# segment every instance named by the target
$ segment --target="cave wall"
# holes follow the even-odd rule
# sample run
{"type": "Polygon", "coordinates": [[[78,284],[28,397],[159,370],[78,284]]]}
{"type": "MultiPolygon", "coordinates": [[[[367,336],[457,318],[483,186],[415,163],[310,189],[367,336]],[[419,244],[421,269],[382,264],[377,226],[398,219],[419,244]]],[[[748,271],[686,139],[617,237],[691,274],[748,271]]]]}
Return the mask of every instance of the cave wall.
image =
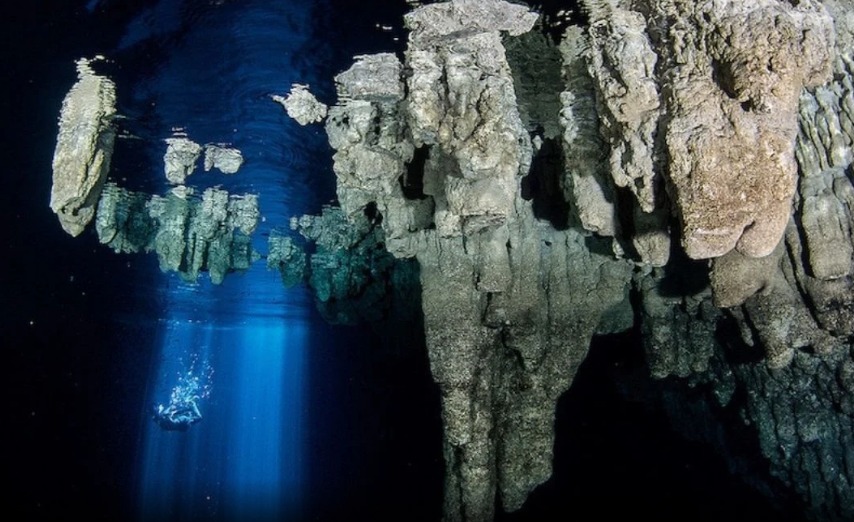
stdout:
{"type": "Polygon", "coordinates": [[[497,510],[514,511],[551,472],[555,402],[572,381],[594,335],[627,330],[638,320],[651,377],[706,392],[709,410],[736,411],[754,433],[772,475],[797,494],[813,519],[851,519],[852,477],[851,239],[850,8],[837,2],[585,2],[589,25],[568,27],[559,46],[549,39],[524,7],[497,1],[456,0],[418,8],[405,19],[411,33],[403,63],[393,55],[360,56],[353,68],[338,77],[340,100],[327,123],[343,209],[353,215],[376,203],[390,253],[419,261],[426,338],[432,373],[441,390],[446,464],[445,519],[490,520],[497,510]]]}

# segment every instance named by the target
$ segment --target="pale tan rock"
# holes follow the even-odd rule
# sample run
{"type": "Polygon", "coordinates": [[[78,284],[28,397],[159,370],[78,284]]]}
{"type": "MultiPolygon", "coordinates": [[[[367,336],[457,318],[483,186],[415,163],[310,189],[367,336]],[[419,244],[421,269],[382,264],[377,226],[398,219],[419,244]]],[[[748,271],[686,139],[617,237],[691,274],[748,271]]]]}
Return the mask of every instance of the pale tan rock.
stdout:
{"type": "Polygon", "coordinates": [[[275,95],[270,96],[274,101],[282,105],[285,109],[289,117],[295,120],[302,126],[322,121],[327,115],[328,107],[317,99],[309,90],[308,85],[294,84],[286,97],[275,95]]]}
{"type": "Polygon", "coordinates": [[[774,0],[745,0],[641,2],[589,0],[586,4],[590,12],[590,66],[603,110],[603,132],[611,143],[611,173],[617,185],[633,191],[643,211],[651,212],[658,200],[657,185],[664,183],[682,229],[682,246],[692,259],[716,258],[735,248],[749,257],[767,256],[780,241],[790,216],[797,170],[794,155],[799,95],[804,87],[814,87],[829,79],[834,37],[832,20],[822,5],[813,0],[791,3],[774,0]]]}
{"type": "Polygon", "coordinates": [[[59,120],[59,131],[53,159],[53,181],[51,189],[50,207],[57,215],[64,230],[73,236],[78,236],[93,218],[100,194],[109,170],[116,133],[112,121],[116,113],[116,100],[115,85],[110,79],[96,74],[90,67],[92,60],[80,59],[77,63],[78,80],[67,94],[63,102],[59,120]]]}
{"type": "Polygon", "coordinates": [[[754,295],[770,288],[779,270],[780,261],[785,251],[785,244],[781,241],[772,253],[762,258],[754,258],[746,256],[735,250],[713,260],[710,280],[715,306],[723,308],[738,306],[754,295]]]}
{"type": "Polygon", "coordinates": [[[566,89],[560,96],[562,106],[560,121],[563,131],[564,156],[567,173],[564,183],[564,190],[567,201],[572,201],[584,229],[605,236],[615,236],[618,231],[616,197],[610,172],[606,146],[599,133],[599,116],[596,110],[594,83],[588,72],[584,53],[589,44],[580,27],[573,26],[568,29],[560,46],[564,64],[563,73],[566,89]]]}
{"type": "Polygon", "coordinates": [[[614,4],[597,19],[592,19],[589,31],[590,49],[590,72],[597,84],[599,99],[603,108],[602,123],[603,133],[611,144],[610,169],[615,185],[631,190],[644,212],[651,212],[656,206],[654,179],[656,175],[653,165],[654,141],[661,103],[654,73],[658,59],[647,34],[647,22],[641,13],[614,4]]]}
{"type": "Polygon", "coordinates": [[[801,89],[822,83],[828,78],[830,61],[829,49],[833,44],[832,21],[819,3],[802,2],[796,7],[780,1],[734,1],[692,5],[684,3],[677,13],[684,20],[685,30],[669,47],[674,65],[664,78],[672,95],[667,100],[666,148],[669,159],[667,185],[681,220],[683,248],[694,259],[718,257],[735,248],[747,256],[760,257],[770,254],[782,236],[791,211],[797,168],[794,158],[794,141],[797,134],[797,104],[801,89]]]}
{"type": "Polygon", "coordinates": [[[440,175],[434,182],[449,215],[444,217],[442,230],[449,235],[473,233],[485,228],[503,224],[513,212],[513,203],[520,176],[526,174],[530,166],[532,153],[530,139],[519,115],[513,80],[498,29],[519,33],[534,24],[529,16],[516,16],[520,7],[492,0],[484,2],[457,0],[449,3],[426,6],[407,16],[406,21],[412,32],[407,53],[407,64],[412,72],[407,81],[409,127],[416,146],[437,146],[441,153],[455,162],[454,175],[440,175]],[[509,13],[504,20],[495,13],[478,19],[486,5],[509,13]],[[463,31],[451,30],[462,22],[472,29],[463,31]]]}
{"type": "Polygon", "coordinates": [[[166,138],[167,149],[164,155],[164,170],[167,180],[174,185],[183,185],[188,177],[194,172],[197,163],[204,149],[202,146],[183,136],[177,136],[166,138]]]}
{"type": "Polygon", "coordinates": [[[204,171],[210,171],[213,167],[225,174],[234,174],[239,170],[242,165],[244,160],[241,151],[236,148],[212,144],[207,144],[204,148],[204,171]]]}

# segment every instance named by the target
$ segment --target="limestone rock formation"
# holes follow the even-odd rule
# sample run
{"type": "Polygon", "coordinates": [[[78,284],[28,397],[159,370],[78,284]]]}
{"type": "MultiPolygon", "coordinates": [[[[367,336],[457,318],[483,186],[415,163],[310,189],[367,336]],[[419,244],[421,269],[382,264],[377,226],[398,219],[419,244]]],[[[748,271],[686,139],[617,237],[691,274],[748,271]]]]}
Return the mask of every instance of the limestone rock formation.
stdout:
{"type": "MultiPolygon", "coordinates": [[[[759,436],[775,477],[782,477],[807,503],[821,502],[815,513],[842,520],[850,481],[815,471],[819,465],[844,470],[849,425],[838,412],[838,399],[819,399],[821,424],[839,434],[828,448],[833,464],[782,457],[771,449],[786,428],[781,417],[761,413],[795,400],[793,379],[805,379],[803,359],[834,361],[831,372],[818,372],[815,385],[840,398],[845,392],[821,376],[845,373],[850,366],[852,229],[849,121],[850,8],[834,3],[729,0],[715,3],[633,1],[586,1],[590,27],[570,28],[557,50],[537,36],[521,36],[533,26],[533,16],[519,6],[492,0],[454,0],[418,8],[405,18],[411,34],[403,65],[392,55],[360,56],[352,69],[338,76],[339,105],[331,108],[327,131],[333,148],[339,199],[347,217],[359,219],[368,208],[380,214],[389,252],[416,259],[420,268],[425,331],[432,372],[441,390],[445,439],[447,520],[491,520],[496,505],[507,512],[519,508],[531,490],[550,475],[554,403],[571,382],[593,335],[626,330],[638,319],[651,376],[715,383],[708,399],[721,408],[745,394],[756,399],[734,406],[759,427],[759,436]],[[735,368],[716,337],[725,325],[733,325],[746,346],[765,354],[762,362],[735,368]],[[568,214],[561,221],[542,211],[545,200],[568,214]],[[831,61],[835,68],[833,85],[809,91],[828,79],[831,61]],[[800,120],[797,156],[804,179],[796,186],[796,140],[800,120]],[[681,252],[674,243],[671,223],[680,227],[681,252]],[[544,162],[564,162],[559,177],[544,162]],[[834,30],[843,46],[833,59],[834,30]],[[637,293],[636,312],[628,298],[630,287],[637,293]],[[806,477],[795,473],[796,464],[811,470],[806,477]],[[782,379],[776,389],[767,379],[782,379]]],[[[790,447],[817,443],[813,428],[790,447]]]]}
{"type": "Polygon", "coordinates": [[[148,194],[129,191],[118,186],[111,182],[104,185],[96,215],[96,231],[100,242],[108,246],[118,253],[134,253],[148,250],[157,230],[157,223],[149,214],[147,207],[151,198],[148,194]]]}
{"type": "Polygon", "coordinates": [[[414,144],[419,147],[436,145],[431,161],[445,163],[448,168],[425,171],[424,193],[433,197],[436,205],[435,224],[441,236],[452,237],[505,223],[513,212],[513,198],[520,176],[528,172],[532,153],[530,140],[518,113],[513,81],[498,31],[520,34],[531,29],[537,17],[523,7],[496,0],[482,1],[465,1],[461,0],[424,6],[407,15],[404,22],[411,31],[410,44],[406,52],[407,66],[412,72],[408,79],[408,122],[414,144]]]}
{"type": "Polygon", "coordinates": [[[292,226],[305,238],[315,243],[317,249],[310,255],[308,283],[313,292],[318,309],[331,324],[353,324],[380,320],[387,314],[393,293],[392,288],[395,270],[400,268],[394,257],[385,250],[382,230],[375,221],[366,215],[349,219],[340,208],[325,207],[320,216],[303,216],[293,221],[292,226]]]}
{"type": "Polygon", "coordinates": [[[309,90],[308,85],[294,84],[291,89],[290,93],[285,97],[277,95],[270,96],[274,101],[282,105],[285,109],[289,117],[293,118],[301,125],[306,125],[319,122],[326,118],[328,110],[327,106],[319,101],[309,90]]]}
{"type": "Polygon", "coordinates": [[[78,236],[93,218],[100,193],[109,171],[116,133],[113,124],[113,119],[116,113],[116,100],[115,85],[111,79],[96,74],[91,67],[94,60],[80,59],[77,63],[78,80],[67,94],[63,102],[59,120],[59,131],[53,159],[53,181],[51,190],[50,207],[57,215],[64,230],[73,236],[78,236]]]}
{"type": "Polygon", "coordinates": [[[628,2],[612,2],[599,7],[597,2],[590,2],[591,26],[588,33],[590,42],[589,69],[596,84],[598,97],[602,106],[603,133],[611,143],[610,171],[616,185],[632,190],[644,212],[652,212],[656,205],[654,159],[654,140],[661,103],[658,85],[654,76],[659,57],[652,47],[645,17],[639,12],[627,7],[628,2]]]}
{"type": "Polygon", "coordinates": [[[795,188],[794,139],[797,133],[797,101],[803,87],[816,87],[828,78],[833,35],[832,19],[817,1],[792,2],[734,0],[700,4],[690,1],[656,2],[587,2],[590,12],[591,73],[596,81],[604,117],[602,126],[611,143],[611,169],[616,185],[632,189],[644,211],[650,213],[664,196],[658,188],[663,182],[681,224],[683,248],[694,259],[718,257],[735,248],[747,256],[760,257],[770,254],[783,236],[795,188]]]}
{"type": "Polygon", "coordinates": [[[279,271],[282,277],[282,281],[285,287],[289,288],[299,284],[305,282],[307,271],[307,257],[305,251],[296,244],[292,238],[279,232],[271,235],[268,241],[268,246],[267,265],[268,269],[275,269],[279,271]]]}
{"type": "Polygon", "coordinates": [[[563,128],[563,147],[567,172],[564,184],[565,197],[567,201],[574,201],[583,228],[604,236],[614,236],[618,233],[619,225],[616,207],[616,196],[608,165],[605,146],[599,132],[599,118],[595,104],[595,92],[592,79],[587,72],[587,62],[584,54],[587,47],[580,27],[571,26],[560,47],[563,65],[563,75],[566,85],[560,96],[561,104],[560,120],[563,128]]]}
{"type": "Polygon", "coordinates": [[[375,56],[360,56],[351,68],[335,78],[343,103],[330,108],[326,129],[330,144],[337,151],[333,157],[339,203],[346,214],[359,219],[368,205],[373,204],[382,216],[386,243],[389,251],[397,255],[412,255],[410,233],[432,224],[433,201],[417,194],[412,199],[406,196],[407,187],[422,182],[423,177],[408,179],[407,163],[413,160],[415,148],[405,136],[404,113],[400,103],[404,92],[401,76],[403,67],[393,54],[383,53],[375,56]],[[373,78],[374,73],[380,75],[380,82],[373,78]]]}
{"type": "Polygon", "coordinates": [[[164,167],[167,180],[174,185],[182,185],[186,182],[186,178],[193,173],[203,150],[202,146],[183,136],[179,136],[166,139],[167,149],[164,155],[164,167]]]}
{"type": "MultiPolygon", "coordinates": [[[[532,162],[531,142],[517,109],[513,80],[498,30],[520,34],[533,25],[534,17],[517,6],[496,2],[458,1],[427,6],[413,12],[406,21],[413,30],[406,55],[407,89],[392,87],[401,83],[401,66],[393,55],[360,56],[353,68],[338,77],[340,105],[331,108],[327,129],[333,148],[339,198],[346,215],[358,218],[371,209],[380,213],[389,251],[400,257],[416,257],[420,265],[426,337],[434,377],[442,390],[448,472],[445,511],[449,520],[490,520],[494,512],[496,494],[505,510],[517,510],[531,490],[551,474],[553,404],[568,385],[595,331],[625,328],[632,322],[627,296],[631,265],[612,257],[606,239],[602,255],[588,250],[589,238],[573,230],[557,232],[534,215],[533,203],[522,198],[521,183],[532,162]],[[460,23],[475,27],[460,31],[460,23]]],[[[549,120],[553,139],[559,128],[556,113],[549,120]]]]}
{"type": "Polygon", "coordinates": [[[224,189],[207,188],[200,197],[195,197],[192,190],[184,186],[175,187],[164,196],[151,196],[125,190],[112,183],[107,183],[101,196],[97,214],[96,226],[100,241],[118,252],[155,252],[159,258],[161,270],[178,272],[188,281],[196,281],[201,271],[208,272],[213,282],[218,285],[230,271],[247,269],[260,256],[251,246],[251,235],[255,230],[260,219],[257,195],[230,196],[224,189]]]}
{"type": "Polygon", "coordinates": [[[243,157],[241,151],[237,149],[213,144],[207,144],[204,148],[204,167],[205,171],[210,171],[213,167],[225,174],[234,174],[239,170],[243,163],[243,157]]]}
{"type": "MultiPolygon", "coordinates": [[[[791,218],[787,222],[784,237],[769,256],[754,259],[735,250],[713,261],[710,282],[715,306],[724,307],[723,312],[686,317],[686,307],[671,306],[667,324],[690,324],[693,331],[706,333],[691,336],[680,343],[654,343],[654,349],[670,354],[659,356],[658,375],[685,374],[675,362],[688,345],[692,354],[701,354],[708,363],[691,371],[690,378],[706,382],[707,401],[720,416],[723,408],[736,411],[754,431],[772,478],[781,481],[804,507],[804,517],[811,520],[850,520],[854,515],[854,467],[854,425],[850,409],[850,370],[854,356],[850,341],[854,328],[854,289],[851,282],[852,264],[852,146],[854,135],[851,119],[854,97],[851,58],[854,53],[854,8],[839,1],[822,2],[833,20],[836,36],[832,54],[833,74],[829,83],[799,92],[798,120],[799,128],[794,148],[799,174],[791,218]],[[740,362],[750,352],[763,354],[763,362],[748,364],[740,362]],[[712,332],[729,332],[722,337],[712,332]]],[[[815,5],[801,3],[800,7],[813,14],[815,5]]]]}

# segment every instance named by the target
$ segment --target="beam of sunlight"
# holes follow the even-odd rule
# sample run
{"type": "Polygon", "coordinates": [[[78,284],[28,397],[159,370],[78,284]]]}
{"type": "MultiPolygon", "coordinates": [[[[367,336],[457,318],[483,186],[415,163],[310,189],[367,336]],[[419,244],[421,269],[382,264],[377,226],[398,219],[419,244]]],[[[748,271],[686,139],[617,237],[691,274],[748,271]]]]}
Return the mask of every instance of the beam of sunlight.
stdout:
{"type": "Polygon", "coordinates": [[[160,366],[156,373],[149,402],[153,406],[167,401],[180,376],[210,368],[211,395],[198,401],[203,420],[184,432],[163,430],[153,421],[145,427],[141,461],[140,507],[143,520],[273,520],[298,516],[302,494],[303,399],[306,327],[299,319],[257,318],[233,327],[218,327],[209,323],[175,321],[165,325],[160,366]]]}

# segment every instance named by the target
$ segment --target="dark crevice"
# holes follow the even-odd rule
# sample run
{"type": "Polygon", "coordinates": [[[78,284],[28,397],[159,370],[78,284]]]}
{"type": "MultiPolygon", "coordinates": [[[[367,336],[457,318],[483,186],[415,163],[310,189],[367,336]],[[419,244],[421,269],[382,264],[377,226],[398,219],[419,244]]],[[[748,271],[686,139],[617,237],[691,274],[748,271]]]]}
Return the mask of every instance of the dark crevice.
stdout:
{"type": "MultiPolygon", "coordinates": [[[[731,65],[725,62],[713,59],[711,64],[712,70],[712,78],[715,83],[730,99],[735,100],[739,99],[738,93],[735,91],[733,75],[731,65]]],[[[753,101],[748,99],[740,103],[742,110],[749,112],[755,108],[753,101]]]]}
{"type": "Polygon", "coordinates": [[[537,219],[548,221],[557,230],[565,230],[569,228],[570,207],[564,196],[561,184],[561,179],[564,174],[564,161],[562,149],[557,139],[546,138],[533,158],[530,173],[522,179],[521,186],[522,198],[529,201],[533,200],[533,208],[534,214],[537,219]]]}
{"type": "MultiPolygon", "coordinates": [[[[734,366],[749,364],[762,364],[765,357],[765,352],[758,343],[751,346],[744,342],[737,320],[731,313],[725,313],[722,320],[718,321],[715,334],[717,340],[724,348],[724,355],[728,363],[734,366]]],[[[746,313],[744,321],[749,325],[754,336],[757,334],[754,327],[746,313]]]]}
{"type": "MultiPolygon", "coordinates": [[[[710,269],[708,260],[695,260],[689,257],[680,246],[680,239],[677,232],[672,235],[669,261],[664,268],[664,276],[659,283],[659,292],[662,296],[669,297],[692,295],[699,293],[710,286],[710,269]]],[[[676,232],[679,228],[671,228],[676,232]]]]}
{"type": "Polygon", "coordinates": [[[405,198],[409,200],[421,200],[427,197],[423,192],[424,186],[424,173],[426,162],[429,156],[429,148],[426,146],[422,146],[415,149],[412,160],[407,165],[407,171],[398,179],[405,198]]]}
{"type": "Polygon", "coordinates": [[[369,222],[372,224],[372,229],[382,223],[383,217],[379,211],[376,202],[370,202],[364,209],[364,213],[369,222]]]}
{"type": "Polygon", "coordinates": [[[577,25],[586,27],[589,23],[589,17],[587,13],[579,4],[580,2],[573,0],[539,0],[535,2],[528,2],[537,13],[540,13],[541,17],[540,22],[542,31],[550,37],[555,44],[559,44],[567,28],[571,25],[577,25]]]}
{"type": "MultiPolygon", "coordinates": [[[[630,332],[594,338],[589,355],[580,368],[571,387],[559,400],[556,411],[553,476],[531,493],[522,509],[511,514],[499,513],[497,520],[505,522],[568,520],[577,518],[580,513],[596,513],[596,520],[640,519],[712,521],[747,520],[792,521],[784,506],[774,504],[741,476],[734,477],[731,463],[710,444],[698,438],[680,435],[673,423],[699,421],[695,415],[736,415],[735,411],[717,413],[710,407],[706,389],[698,388],[686,395],[683,382],[674,380],[655,381],[649,377],[643,354],[639,328],[630,332]]],[[[751,467],[747,472],[756,473],[761,484],[767,471],[751,467]]],[[[738,448],[742,450],[759,452],[758,448],[738,448]]]]}

